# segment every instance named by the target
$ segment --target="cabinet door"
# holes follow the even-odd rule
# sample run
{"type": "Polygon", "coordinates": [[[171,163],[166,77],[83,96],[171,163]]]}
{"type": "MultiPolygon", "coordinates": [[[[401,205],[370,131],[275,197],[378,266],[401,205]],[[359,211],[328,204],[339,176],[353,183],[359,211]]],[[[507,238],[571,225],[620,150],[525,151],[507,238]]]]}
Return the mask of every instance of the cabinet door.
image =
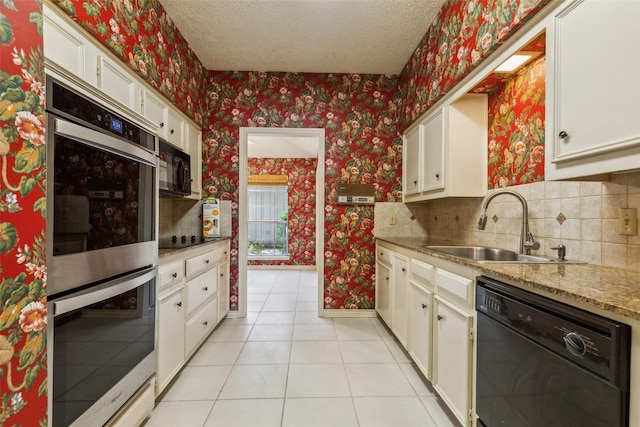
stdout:
{"type": "Polygon", "coordinates": [[[181,289],[159,300],[158,321],[157,354],[158,362],[158,394],[164,388],[178,371],[182,365],[185,356],[184,351],[184,330],[185,314],[182,289],[181,289]]]}
{"type": "Polygon", "coordinates": [[[436,295],[434,299],[434,307],[435,319],[433,343],[434,352],[433,357],[433,385],[451,410],[463,425],[468,425],[469,413],[471,409],[472,361],[472,347],[471,330],[473,323],[473,316],[461,310],[452,304],[436,295]]]}
{"type": "Polygon", "coordinates": [[[201,130],[195,126],[190,124],[185,127],[186,138],[185,138],[187,146],[186,149],[190,156],[191,162],[191,198],[199,200],[201,198],[202,180],[202,145],[201,130]]]}
{"type": "Polygon", "coordinates": [[[229,273],[229,262],[224,262],[218,266],[218,322],[220,322],[229,311],[230,296],[229,273]]]}
{"type": "Polygon", "coordinates": [[[640,51],[639,47],[640,31],[637,21],[640,16],[640,1],[609,1],[583,0],[571,2],[567,8],[555,16],[556,53],[554,59],[555,81],[551,92],[555,91],[555,134],[552,141],[555,147],[546,154],[559,168],[571,161],[582,161],[582,167],[576,172],[568,173],[568,177],[618,171],[624,168],[637,167],[639,158],[637,149],[640,144],[640,122],[638,114],[638,100],[640,96],[640,51]],[[635,146],[635,152],[615,157],[611,152],[635,146]],[[599,158],[605,163],[598,165],[592,160],[599,158]],[[631,154],[635,154],[635,162],[629,163],[631,154]],[[621,156],[628,161],[621,164],[621,156]]]}
{"type": "Polygon", "coordinates": [[[389,327],[391,324],[391,293],[391,271],[389,267],[377,261],[376,266],[376,290],[375,294],[376,302],[375,300],[376,311],[389,327]]]}
{"type": "Polygon", "coordinates": [[[97,58],[97,76],[96,86],[104,93],[113,99],[132,110],[136,110],[135,101],[135,91],[136,83],[133,75],[109,58],[100,54],[97,58]]]}
{"type": "Polygon", "coordinates": [[[409,317],[408,312],[409,280],[409,259],[399,254],[393,254],[392,293],[392,302],[393,306],[391,314],[391,328],[399,342],[406,348],[407,344],[408,328],[408,321],[409,317]]]}
{"type": "Polygon", "coordinates": [[[410,319],[411,319],[409,340],[408,344],[409,352],[418,367],[426,378],[431,381],[432,377],[431,367],[432,335],[432,311],[433,293],[426,289],[411,281],[410,308],[410,319]]]}
{"type": "Polygon", "coordinates": [[[44,54],[47,61],[51,61],[66,71],[83,80],[86,79],[85,74],[86,54],[87,40],[67,24],[45,4],[44,11],[43,27],[44,41],[44,54]]]}
{"type": "Polygon", "coordinates": [[[167,105],[160,97],[148,90],[144,89],[142,91],[141,110],[141,114],[146,118],[153,122],[156,126],[156,134],[164,138],[165,134],[167,118],[167,113],[168,109],[167,105]]]}
{"type": "Polygon", "coordinates": [[[444,108],[439,108],[433,115],[429,117],[421,127],[424,147],[422,161],[423,165],[421,187],[421,191],[430,191],[439,190],[444,188],[444,163],[445,149],[444,145],[445,137],[445,117],[444,108]]]}
{"type": "Polygon", "coordinates": [[[184,119],[176,112],[171,109],[168,109],[167,114],[167,127],[165,136],[168,142],[182,149],[185,149],[184,138],[184,119]]]}
{"type": "Polygon", "coordinates": [[[419,193],[421,181],[420,174],[420,138],[421,126],[417,126],[404,135],[403,158],[404,171],[403,187],[405,196],[419,193]]]}

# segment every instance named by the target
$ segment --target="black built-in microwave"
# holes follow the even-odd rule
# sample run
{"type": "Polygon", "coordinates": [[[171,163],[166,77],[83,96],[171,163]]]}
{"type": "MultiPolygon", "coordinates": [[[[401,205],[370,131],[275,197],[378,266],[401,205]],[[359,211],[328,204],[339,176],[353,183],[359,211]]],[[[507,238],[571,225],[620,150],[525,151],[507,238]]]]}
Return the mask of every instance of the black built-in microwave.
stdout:
{"type": "Polygon", "coordinates": [[[160,197],[182,197],[191,195],[191,171],[190,156],[186,153],[161,140],[159,141],[159,162],[158,166],[159,180],[159,187],[160,197]]]}

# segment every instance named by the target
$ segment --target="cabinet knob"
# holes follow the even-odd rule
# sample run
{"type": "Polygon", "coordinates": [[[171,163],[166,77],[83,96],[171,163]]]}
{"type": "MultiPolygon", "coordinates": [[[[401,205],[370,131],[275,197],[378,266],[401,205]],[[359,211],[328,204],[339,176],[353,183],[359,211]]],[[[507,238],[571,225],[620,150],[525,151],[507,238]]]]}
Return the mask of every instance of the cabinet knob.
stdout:
{"type": "Polygon", "coordinates": [[[380,256],[383,256],[385,254],[382,252],[380,252],[380,256]]]}
{"type": "Polygon", "coordinates": [[[208,321],[204,321],[203,324],[205,326],[209,325],[208,324],[208,321]]]}
{"type": "Polygon", "coordinates": [[[173,130],[175,129],[171,129],[170,132],[171,135],[173,135],[175,131],[173,130]]]}
{"type": "Polygon", "coordinates": [[[208,259],[204,260],[205,265],[206,264],[209,264],[211,262],[209,261],[211,260],[208,259]]]}
{"type": "Polygon", "coordinates": [[[163,123],[165,122],[161,122],[160,125],[161,128],[163,128],[165,124],[163,123]]]}
{"type": "Polygon", "coordinates": [[[384,278],[386,279],[384,280],[389,281],[389,277],[388,276],[384,278]]]}
{"type": "Polygon", "coordinates": [[[435,177],[438,181],[440,177],[440,175],[441,174],[437,173],[436,172],[435,177]]]}
{"type": "Polygon", "coordinates": [[[172,275],[172,276],[174,279],[177,278],[177,272],[174,272],[172,275]]]}
{"type": "Polygon", "coordinates": [[[437,320],[443,320],[444,318],[445,317],[441,315],[437,315],[437,320]]]}
{"type": "Polygon", "coordinates": [[[401,270],[403,271],[401,272],[406,272],[406,268],[403,267],[401,270]]]}
{"type": "Polygon", "coordinates": [[[564,139],[568,137],[568,135],[566,131],[561,131],[558,136],[559,136],[560,139],[564,139]]]}
{"type": "Polygon", "coordinates": [[[181,307],[182,306],[182,302],[180,301],[176,303],[177,308],[178,307],[181,307]]]}
{"type": "Polygon", "coordinates": [[[202,290],[206,292],[210,289],[206,286],[201,289],[204,289],[202,290]]]}
{"type": "Polygon", "coordinates": [[[422,305],[421,303],[421,305],[423,309],[427,309],[429,307],[427,305],[423,303],[422,305]]]}
{"type": "Polygon", "coordinates": [[[416,180],[414,180],[414,185],[416,185],[417,187],[418,181],[416,180]]]}
{"type": "Polygon", "coordinates": [[[220,277],[224,277],[224,273],[220,273],[220,277]]]}

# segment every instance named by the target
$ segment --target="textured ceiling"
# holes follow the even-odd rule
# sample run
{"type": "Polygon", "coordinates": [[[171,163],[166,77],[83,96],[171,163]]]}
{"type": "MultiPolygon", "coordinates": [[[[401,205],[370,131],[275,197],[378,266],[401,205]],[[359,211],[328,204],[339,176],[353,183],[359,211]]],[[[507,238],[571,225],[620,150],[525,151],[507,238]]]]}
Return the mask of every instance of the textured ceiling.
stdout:
{"type": "Polygon", "coordinates": [[[440,10],[444,0],[159,0],[206,69],[220,71],[284,71],[295,72],[399,74],[440,10]]]}

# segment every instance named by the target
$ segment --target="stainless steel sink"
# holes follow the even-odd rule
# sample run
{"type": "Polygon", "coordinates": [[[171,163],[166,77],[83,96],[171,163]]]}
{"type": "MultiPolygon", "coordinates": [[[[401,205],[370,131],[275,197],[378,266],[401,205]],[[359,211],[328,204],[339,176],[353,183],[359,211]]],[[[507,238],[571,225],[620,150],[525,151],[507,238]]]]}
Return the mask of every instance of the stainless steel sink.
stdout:
{"type": "Polygon", "coordinates": [[[568,263],[570,264],[579,262],[567,260],[562,260],[540,256],[527,255],[512,251],[498,248],[475,246],[423,246],[423,248],[444,253],[453,256],[470,260],[481,263],[568,263]]]}

